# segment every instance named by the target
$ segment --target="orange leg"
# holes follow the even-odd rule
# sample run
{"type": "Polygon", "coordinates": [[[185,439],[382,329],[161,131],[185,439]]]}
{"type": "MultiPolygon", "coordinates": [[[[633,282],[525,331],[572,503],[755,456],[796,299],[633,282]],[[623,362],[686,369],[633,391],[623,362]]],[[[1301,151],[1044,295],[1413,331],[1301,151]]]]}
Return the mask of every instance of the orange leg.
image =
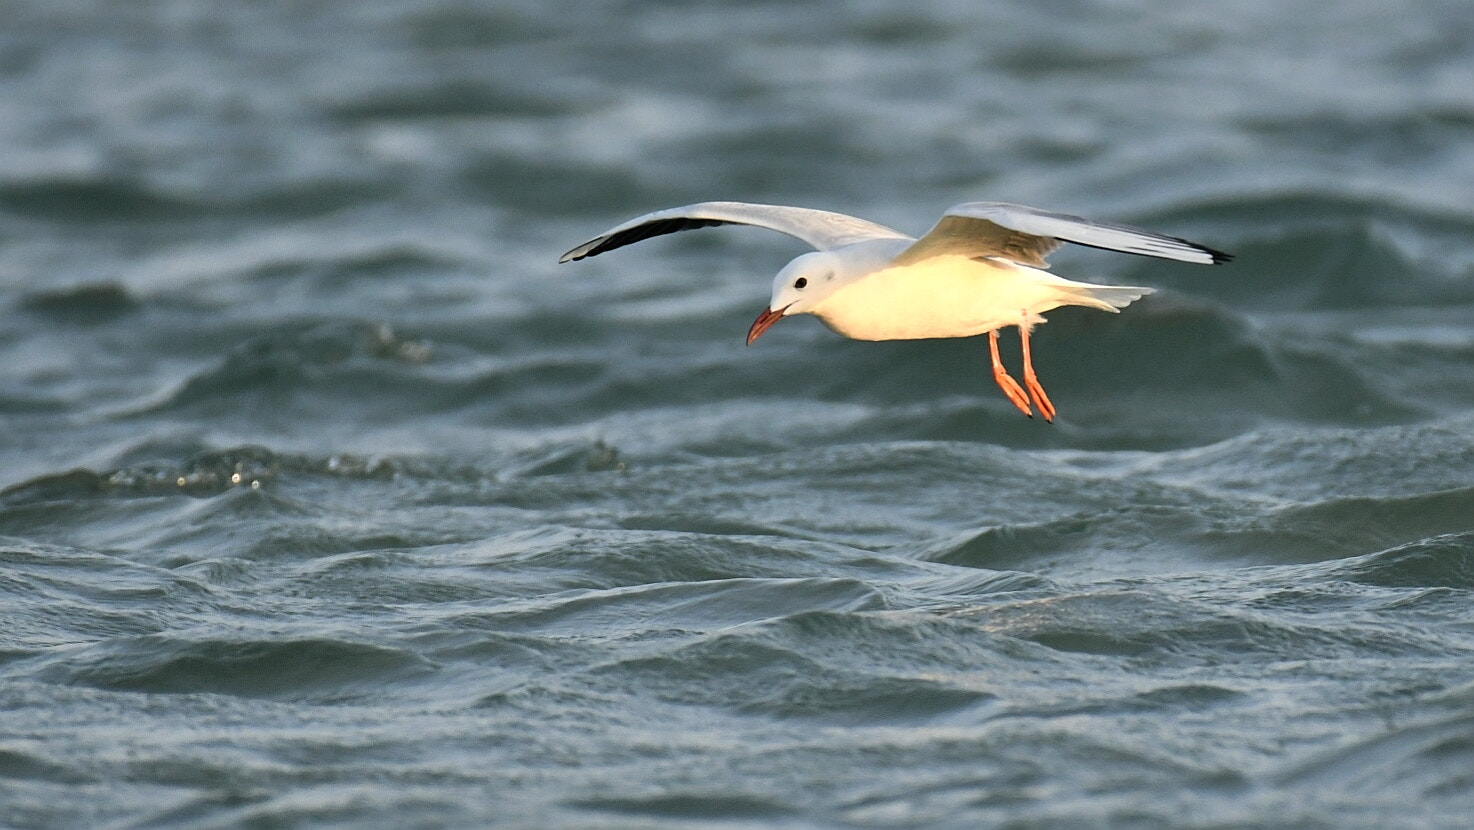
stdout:
{"type": "Polygon", "coordinates": [[[1033,417],[1028,398],[1023,390],[1019,385],[1006,371],[1002,364],[998,349],[998,339],[997,330],[988,332],[994,379],[1011,402],[1025,414],[1032,418],[1033,417]]]}
{"type": "Polygon", "coordinates": [[[1032,365],[1030,346],[1030,334],[1028,325],[1019,325],[1022,349],[1024,382],[1035,404],[1046,421],[1052,423],[1056,414],[1055,409],[1038,380],[1032,365]]]}

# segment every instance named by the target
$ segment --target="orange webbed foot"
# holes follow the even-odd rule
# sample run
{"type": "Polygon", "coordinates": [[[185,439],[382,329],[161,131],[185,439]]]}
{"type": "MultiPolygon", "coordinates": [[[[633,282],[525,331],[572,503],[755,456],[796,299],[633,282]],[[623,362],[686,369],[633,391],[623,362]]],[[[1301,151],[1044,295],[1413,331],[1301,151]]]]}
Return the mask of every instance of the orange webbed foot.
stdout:
{"type": "Polygon", "coordinates": [[[1035,404],[1046,421],[1052,423],[1056,415],[1056,410],[1049,398],[1035,376],[1030,372],[1025,373],[1025,383],[1035,404]]]}
{"type": "Polygon", "coordinates": [[[993,374],[994,379],[1005,395],[1021,412],[1032,418],[1033,414],[1028,397],[1022,387],[1007,373],[1002,364],[998,349],[996,331],[990,331],[989,338],[993,374]]]}
{"type": "Polygon", "coordinates": [[[1046,421],[1052,423],[1056,414],[1055,408],[1039,382],[1032,365],[1029,335],[1029,328],[1025,325],[1019,326],[1023,359],[1023,374],[1026,385],[1034,403],[1046,421]]]}

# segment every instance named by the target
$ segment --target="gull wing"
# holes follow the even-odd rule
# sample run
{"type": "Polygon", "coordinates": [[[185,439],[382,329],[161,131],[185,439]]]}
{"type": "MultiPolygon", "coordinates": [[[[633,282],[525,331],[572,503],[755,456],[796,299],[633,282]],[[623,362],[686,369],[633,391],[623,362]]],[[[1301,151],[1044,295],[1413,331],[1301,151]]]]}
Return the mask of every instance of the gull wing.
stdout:
{"type": "Polygon", "coordinates": [[[632,219],[570,250],[559,259],[560,263],[579,260],[656,236],[692,229],[731,224],[749,225],[771,229],[797,238],[820,250],[830,250],[861,241],[878,238],[910,238],[890,228],[844,214],[805,208],[735,202],[704,202],[654,212],[632,219]]]}
{"type": "Polygon", "coordinates": [[[941,255],[961,255],[973,258],[994,257],[1034,267],[1047,268],[1046,257],[1065,242],[1122,252],[1201,264],[1216,264],[1232,259],[1231,255],[1181,239],[1121,225],[1097,222],[1070,215],[1049,212],[1007,203],[971,202],[953,206],[930,231],[895,258],[896,265],[912,264],[941,255]]]}

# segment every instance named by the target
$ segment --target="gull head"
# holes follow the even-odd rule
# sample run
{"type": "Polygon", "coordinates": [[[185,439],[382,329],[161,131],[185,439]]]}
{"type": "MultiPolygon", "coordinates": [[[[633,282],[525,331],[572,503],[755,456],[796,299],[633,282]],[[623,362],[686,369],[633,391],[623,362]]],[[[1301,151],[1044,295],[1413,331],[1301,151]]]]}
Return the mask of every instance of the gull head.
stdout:
{"type": "Polygon", "coordinates": [[[812,312],[815,307],[849,282],[842,258],[832,252],[811,252],[795,258],[777,274],[774,280],[771,298],[768,308],[755,320],[749,330],[746,341],[749,345],[776,322],[786,316],[812,312]]]}

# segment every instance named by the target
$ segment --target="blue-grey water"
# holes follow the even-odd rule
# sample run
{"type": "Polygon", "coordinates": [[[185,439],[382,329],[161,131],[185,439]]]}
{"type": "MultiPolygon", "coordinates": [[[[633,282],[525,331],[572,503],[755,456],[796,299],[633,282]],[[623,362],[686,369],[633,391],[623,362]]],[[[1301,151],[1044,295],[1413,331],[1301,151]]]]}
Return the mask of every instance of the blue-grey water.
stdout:
{"type": "Polygon", "coordinates": [[[1474,23],[1467,0],[750,2],[6,0],[0,14],[0,826],[19,828],[478,828],[1463,827],[1474,812],[1474,23]],[[774,273],[804,246],[763,230],[725,228],[665,237],[567,267],[554,264],[565,249],[640,212],[707,199],[766,201],[842,210],[919,234],[951,203],[1000,199],[1149,227],[1236,253],[1215,269],[1072,248],[1053,258],[1062,275],[1159,289],[1118,316],[1064,308],[1035,334],[1035,361],[1061,415],[1054,426],[1020,416],[992,384],[985,341],[850,342],[801,317],[743,347],[774,273]]]}

